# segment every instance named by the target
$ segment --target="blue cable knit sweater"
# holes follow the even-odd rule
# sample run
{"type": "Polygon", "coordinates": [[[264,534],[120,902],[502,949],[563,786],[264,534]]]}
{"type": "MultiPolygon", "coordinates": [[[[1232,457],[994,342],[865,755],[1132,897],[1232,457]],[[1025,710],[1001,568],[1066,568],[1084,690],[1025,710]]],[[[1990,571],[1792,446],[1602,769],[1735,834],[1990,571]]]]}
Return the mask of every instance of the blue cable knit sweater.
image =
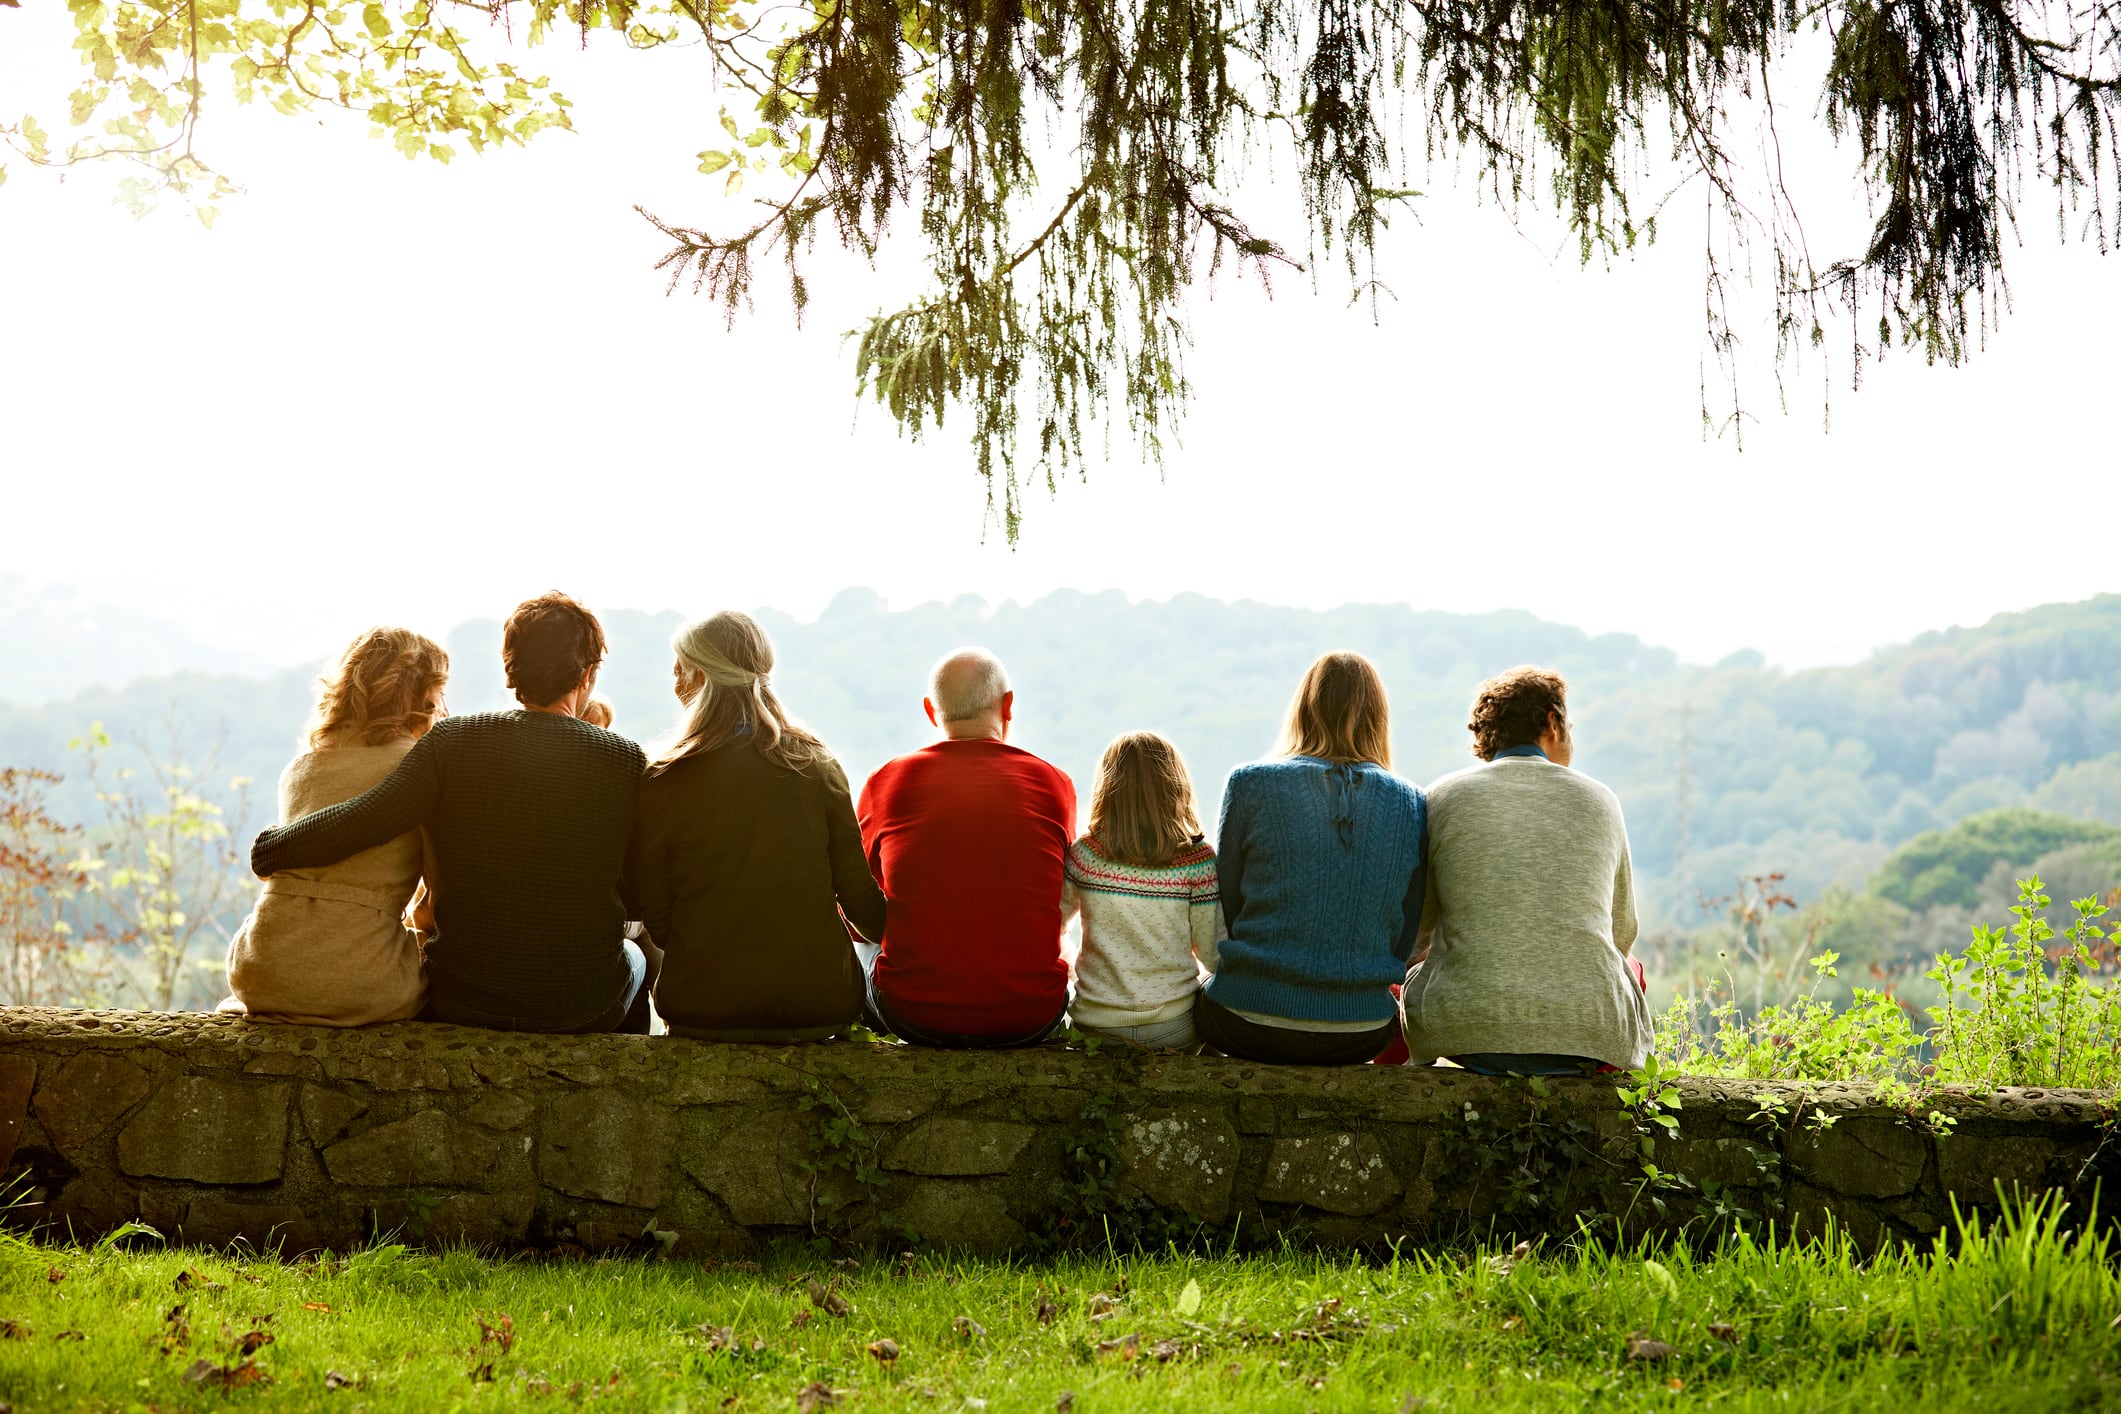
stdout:
{"type": "Polygon", "coordinates": [[[1204,990],[1227,1008],[1299,1020],[1386,1023],[1396,1012],[1387,987],[1403,980],[1417,932],[1423,898],[1426,831],[1426,799],[1418,787],[1375,765],[1336,766],[1315,758],[1297,757],[1240,767],[1232,773],[1224,793],[1218,847],[1219,888],[1230,937],[1222,944],[1218,970],[1204,990]]]}

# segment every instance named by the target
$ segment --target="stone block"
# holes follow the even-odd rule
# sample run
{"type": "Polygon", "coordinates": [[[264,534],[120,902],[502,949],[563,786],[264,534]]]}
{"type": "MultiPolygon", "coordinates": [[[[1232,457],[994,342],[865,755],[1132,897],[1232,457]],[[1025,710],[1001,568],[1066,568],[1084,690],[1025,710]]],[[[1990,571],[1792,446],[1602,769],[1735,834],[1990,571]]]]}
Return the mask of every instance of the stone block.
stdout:
{"type": "Polygon", "coordinates": [[[1382,1210],[1402,1194],[1402,1185],[1376,1139],[1369,1134],[1336,1133],[1275,1140],[1258,1195],[1260,1201],[1294,1203],[1347,1216],[1363,1216],[1382,1210]]]}
{"type": "Polygon", "coordinates": [[[84,1151],[134,1105],[145,1099],[153,1087],[148,1073],[130,1061],[102,1052],[88,1052],[70,1059],[49,1076],[36,1094],[34,1106],[38,1118],[61,1151],[75,1155],[84,1151]]]}
{"type": "Polygon", "coordinates": [[[1275,1133],[1277,1126],[1277,1108],[1273,1100],[1265,1096],[1243,1095],[1238,1098],[1238,1131],[1244,1134],[1269,1135],[1275,1133]]]}
{"type": "Polygon", "coordinates": [[[935,1177],[983,1176],[1007,1173],[1036,1133],[1032,1126],[991,1121],[939,1118],[925,1121],[896,1141],[884,1159],[885,1169],[935,1177]]]}
{"type": "Polygon", "coordinates": [[[518,1129],[528,1124],[537,1111],[529,1098],[521,1094],[505,1091],[479,1092],[465,1108],[463,1115],[472,1122],[493,1130],[506,1131],[518,1129]]]}
{"type": "Polygon", "coordinates": [[[2047,1169],[2058,1148],[2054,1140],[2036,1136],[1981,1137],[1956,1133],[1939,1139],[1937,1146],[1939,1179],[1944,1191],[1963,1202],[1986,1203],[1994,1201],[1998,1182],[2006,1194],[2018,1189],[2028,1194],[2046,1187],[2047,1169]]]}
{"type": "Polygon", "coordinates": [[[140,1195],[130,1186],[107,1172],[80,1174],[66,1184],[56,1201],[42,1211],[31,1214],[34,1221],[48,1223],[55,1234],[71,1233],[79,1237],[108,1232],[141,1214],[140,1195]]]}
{"type": "Polygon", "coordinates": [[[1779,1161],[1777,1154],[1739,1138],[1665,1140],[1657,1146],[1657,1164],[1664,1169],[1684,1176],[1698,1184],[1713,1183],[1723,1188],[1759,1188],[1772,1183],[1779,1161]]]}
{"type": "Polygon", "coordinates": [[[1924,1137],[1898,1122],[1879,1118],[1843,1118],[1826,1130],[1803,1128],[1789,1140],[1788,1155],[1791,1164],[1815,1187],[1850,1197],[1886,1198],[1908,1193],[1918,1185],[1927,1160],[1928,1146],[1924,1137]]]}
{"type": "Polygon", "coordinates": [[[475,1130],[460,1125],[438,1110],[427,1110],[403,1120],[377,1126],[354,1137],[331,1145],[323,1151],[324,1166],[335,1183],[360,1187],[456,1186],[478,1184],[491,1172],[498,1153],[493,1141],[475,1130]]]}
{"type": "Polygon", "coordinates": [[[521,1243],[527,1235],[536,1207],[536,1196],[527,1189],[490,1194],[463,1194],[446,1197],[428,1212],[425,1225],[428,1238],[433,1241],[493,1245],[521,1243]]]}
{"type": "Polygon", "coordinates": [[[289,1204],[247,1204],[202,1197],[191,1200],[181,1229],[186,1243],[222,1246],[242,1240],[257,1252],[277,1252],[290,1257],[325,1246],[314,1224],[302,1208],[289,1204]]]}
{"type": "Polygon", "coordinates": [[[941,1098],[940,1092],[932,1089],[899,1089],[895,1088],[874,1092],[865,1099],[858,1117],[866,1124],[898,1124],[916,1119],[932,1110],[941,1098]]]}
{"type": "Polygon", "coordinates": [[[544,1106],[537,1147],[537,1172],[544,1183],[568,1195],[651,1209],[661,1200],[664,1169],[671,1150],[671,1114],[667,1110],[642,1104],[624,1095],[573,1091],[554,1094],[544,1106]]]}
{"type": "Polygon", "coordinates": [[[702,1187],[722,1201],[736,1221],[747,1226],[807,1225],[810,1220],[810,1179],[801,1166],[808,1161],[807,1128],[801,1116],[779,1110],[754,1113],[732,1125],[719,1115],[710,1122],[699,1112],[688,1112],[680,1153],[683,1169],[702,1187]]]}
{"type": "Polygon", "coordinates": [[[184,1076],[165,1085],[137,1110],[118,1135],[117,1148],[120,1171],[134,1177],[156,1177],[214,1184],[253,1184],[277,1181],[284,1167],[292,1086],[286,1082],[248,1083],[208,1076],[184,1076]]]}
{"type": "Polygon", "coordinates": [[[1199,1105],[1152,1110],[1130,1123],[1121,1141],[1120,1158],[1125,1170],[1123,1183],[1163,1207],[1179,1209],[1204,1222],[1219,1224],[1227,1219],[1239,1148],[1238,1136],[1224,1112],[1199,1105]]]}
{"type": "Polygon", "coordinates": [[[27,1119],[37,1071],[36,1059],[26,1054],[0,1054],[0,1173],[11,1163],[27,1119]]]}
{"type": "Polygon", "coordinates": [[[302,1087],[299,1102],[306,1132],[311,1143],[318,1146],[328,1145],[338,1138],[350,1124],[367,1112],[368,1106],[363,1101],[320,1085],[310,1084],[302,1087]]]}
{"type": "Polygon", "coordinates": [[[1024,1236],[1022,1226],[1011,1216],[1001,1195],[970,1182],[935,1179],[917,1183],[896,1207],[894,1216],[922,1239],[939,1246],[979,1252],[1002,1251],[1012,1246],[1024,1236]]]}

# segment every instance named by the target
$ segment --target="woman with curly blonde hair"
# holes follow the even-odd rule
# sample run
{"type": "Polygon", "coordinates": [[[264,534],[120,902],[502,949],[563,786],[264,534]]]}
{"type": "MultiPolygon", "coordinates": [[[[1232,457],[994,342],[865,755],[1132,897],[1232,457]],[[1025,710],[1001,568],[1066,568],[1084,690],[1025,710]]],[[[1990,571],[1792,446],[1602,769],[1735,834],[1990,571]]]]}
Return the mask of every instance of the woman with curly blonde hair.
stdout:
{"type": "MultiPolygon", "coordinates": [[[[266,879],[256,904],[231,941],[226,965],[231,994],[218,1009],[262,1020],[345,1026],[409,1019],[421,1012],[426,990],[419,936],[404,919],[424,872],[422,836],[416,829],[329,867],[285,870],[266,879]]],[[[289,764],[279,782],[279,821],[284,825],[331,805],[352,799],[386,778],[442,714],[449,659],[440,645],[408,629],[374,628],[355,638],[323,685],[304,751],[289,764]]]]}

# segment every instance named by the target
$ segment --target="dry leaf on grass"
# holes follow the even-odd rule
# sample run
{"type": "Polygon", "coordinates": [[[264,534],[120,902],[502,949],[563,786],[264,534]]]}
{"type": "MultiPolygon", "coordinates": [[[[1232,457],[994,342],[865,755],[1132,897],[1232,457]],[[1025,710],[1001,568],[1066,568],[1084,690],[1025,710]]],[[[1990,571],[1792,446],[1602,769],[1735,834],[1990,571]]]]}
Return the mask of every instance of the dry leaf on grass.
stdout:
{"type": "Polygon", "coordinates": [[[1639,1361],[1662,1361],[1678,1353],[1675,1347],[1661,1340],[1649,1337],[1645,1331],[1637,1331],[1629,1337],[1627,1347],[1627,1359],[1639,1361]]]}
{"type": "Polygon", "coordinates": [[[799,1309],[791,1316],[791,1325],[796,1329],[800,1330],[807,1326],[815,1317],[815,1311],[808,1309],[799,1309]]]}
{"type": "Polygon", "coordinates": [[[808,1286],[808,1296],[814,1306],[834,1316],[843,1318],[853,1314],[853,1305],[832,1288],[812,1281],[808,1286]]]}
{"type": "Polygon", "coordinates": [[[1087,1304],[1086,1310],[1093,1319],[1103,1315],[1109,1315],[1118,1304],[1119,1298],[1114,1292],[1100,1292],[1093,1296],[1087,1304]]]}
{"type": "Polygon", "coordinates": [[[0,1339],[23,1340],[31,1338],[33,1331],[27,1323],[9,1319],[0,1319],[0,1339]]]}
{"type": "Polygon", "coordinates": [[[83,1342],[87,1340],[86,1334],[78,1329],[61,1330],[55,1334],[54,1339],[63,1342],[83,1342]]]}
{"type": "Polygon", "coordinates": [[[1041,1292],[1039,1296],[1036,1311],[1036,1319],[1040,1325],[1050,1325],[1057,1318],[1058,1312],[1057,1304],[1048,1298],[1041,1292]]]}
{"type": "Polygon", "coordinates": [[[356,1377],[343,1374],[335,1370],[327,1370],[324,1379],[324,1385],[327,1391],[336,1391],[355,1387],[358,1382],[356,1377]]]}
{"type": "Polygon", "coordinates": [[[323,1313],[333,1313],[333,1308],[325,1303],[305,1300],[302,1304],[303,1309],[323,1313]]]}
{"type": "Polygon", "coordinates": [[[1116,1354],[1122,1362],[1130,1362],[1138,1358],[1141,1338],[1139,1334],[1135,1333],[1114,1340],[1099,1342],[1094,1349],[1098,1357],[1116,1354]]]}
{"type": "Polygon", "coordinates": [[[494,1364],[490,1361],[477,1363],[467,1372],[467,1376],[475,1383],[482,1383],[491,1382],[495,1379],[494,1364]]]}
{"type": "Polygon", "coordinates": [[[817,1409],[837,1405],[840,1401],[840,1394],[822,1382],[811,1382],[798,1392],[796,1400],[798,1410],[803,1414],[810,1414],[817,1409]]]}
{"type": "Polygon", "coordinates": [[[264,1346],[274,1342],[275,1336],[258,1325],[254,1326],[237,1339],[238,1350],[243,1357],[248,1357],[264,1346]]]}
{"type": "Polygon", "coordinates": [[[958,1338],[967,1339],[984,1337],[988,1334],[984,1327],[967,1315],[960,1315],[955,1317],[952,1324],[954,1333],[958,1338]]]}
{"type": "Polygon", "coordinates": [[[183,1377],[186,1382],[204,1387],[235,1388],[270,1383],[270,1376],[259,1369],[254,1360],[245,1360],[232,1366],[221,1364],[206,1358],[200,1358],[188,1369],[183,1377]]]}
{"type": "Polygon", "coordinates": [[[224,1284],[212,1280],[194,1269],[187,1269],[180,1272],[173,1281],[173,1289],[179,1292],[195,1289],[211,1292],[225,1290],[224,1284]]]}
{"type": "Polygon", "coordinates": [[[1157,1342],[1152,1348],[1151,1353],[1154,1359],[1160,1363],[1167,1363],[1181,1353],[1181,1346],[1175,1341],[1166,1339],[1157,1342]]]}
{"type": "Polygon", "coordinates": [[[511,1352],[515,1337],[512,1317],[504,1313],[498,1315],[497,1320],[490,1325],[482,1312],[473,1312],[480,1329],[479,1350],[490,1344],[497,1344],[503,1356],[511,1352]]]}
{"type": "Polygon", "coordinates": [[[859,1270],[861,1264],[857,1258],[845,1257],[832,1260],[831,1265],[838,1267],[845,1271],[854,1272],[859,1270]]]}
{"type": "Polygon", "coordinates": [[[1074,1407],[1075,1396],[1073,1391],[1062,1391],[1056,1401],[1055,1414],[1072,1414],[1074,1407]]]}
{"type": "Polygon", "coordinates": [[[705,1346],[708,1351],[715,1352],[729,1348],[733,1339],[733,1328],[728,1326],[715,1326],[711,1324],[703,1324],[694,1328],[705,1337],[705,1346]]]}
{"type": "Polygon", "coordinates": [[[67,1273],[55,1265],[48,1267],[47,1281],[52,1284],[57,1284],[65,1280],[67,1273]]]}
{"type": "Polygon", "coordinates": [[[1709,1334],[1713,1337],[1726,1343],[1734,1344],[1738,1341],[1735,1329],[1730,1323],[1720,1322],[1710,1323],[1707,1329],[1709,1334]]]}
{"type": "Polygon", "coordinates": [[[1684,1379],[1674,1375],[1666,1383],[1666,1387],[1676,1393],[1682,1391],[1685,1387],[1686,1383],[1684,1379]]]}
{"type": "Polygon", "coordinates": [[[885,1337],[869,1343],[866,1347],[868,1353],[879,1361],[887,1365],[894,1363],[900,1356],[900,1347],[894,1339],[885,1337]]]}

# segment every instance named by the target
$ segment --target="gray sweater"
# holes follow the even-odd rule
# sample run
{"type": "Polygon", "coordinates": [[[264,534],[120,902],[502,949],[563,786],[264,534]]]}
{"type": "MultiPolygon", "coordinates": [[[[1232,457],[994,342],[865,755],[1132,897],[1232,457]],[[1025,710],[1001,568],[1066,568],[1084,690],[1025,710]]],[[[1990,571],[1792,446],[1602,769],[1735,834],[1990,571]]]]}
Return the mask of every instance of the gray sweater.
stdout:
{"type": "Polygon", "coordinates": [[[1576,1055],[1631,1069],[1642,1065],[1652,1045],[1652,1023],[1646,999],[1622,961],[1637,935],[1629,849],[1620,805],[1608,787],[1538,756],[1505,757],[1444,777],[1429,788],[1429,857],[1422,933],[1430,951],[1409,975],[1402,1002],[1410,1048],[1417,1060],[1480,1053],[1576,1055]]]}

